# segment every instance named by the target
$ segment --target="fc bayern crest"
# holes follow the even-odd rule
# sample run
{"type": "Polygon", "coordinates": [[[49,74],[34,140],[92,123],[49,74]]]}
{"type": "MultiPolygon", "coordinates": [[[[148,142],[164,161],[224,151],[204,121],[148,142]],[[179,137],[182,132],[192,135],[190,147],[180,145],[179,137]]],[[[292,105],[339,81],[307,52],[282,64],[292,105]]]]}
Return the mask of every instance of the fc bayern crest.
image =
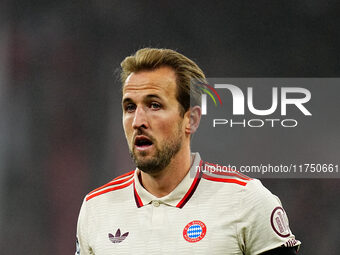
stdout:
{"type": "Polygon", "coordinates": [[[206,226],[203,222],[196,220],[194,221],[192,221],[186,225],[183,231],[183,236],[186,241],[193,243],[193,242],[197,242],[204,238],[204,237],[206,234],[206,226]]]}

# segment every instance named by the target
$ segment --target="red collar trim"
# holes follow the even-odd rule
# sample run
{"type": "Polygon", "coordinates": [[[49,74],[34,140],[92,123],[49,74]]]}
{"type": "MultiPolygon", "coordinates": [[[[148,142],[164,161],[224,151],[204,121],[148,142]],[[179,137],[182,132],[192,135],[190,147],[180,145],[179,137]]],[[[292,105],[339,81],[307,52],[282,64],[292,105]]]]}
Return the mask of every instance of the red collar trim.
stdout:
{"type": "Polygon", "coordinates": [[[137,191],[135,187],[135,181],[133,181],[134,196],[137,207],[139,208],[143,206],[142,200],[141,199],[137,192],[137,191]]]}
{"type": "MultiPolygon", "coordinates": [[[[200,171],[203,162],[201,159],[198,170],[199,169],[196,173],[196,175],[188,191],[187,192],[175,207],[182,209],[186,203],[187,203],[194,193],[202,177],[202,171],[200,171]]],[[[138,208],[142,207],[144,205],[136,189],[135,185],[135,181],[133,181],[133,188],[135,201],[138,208]]]]}
{"type": "Polygon", "coordinates": [[[176,207],[181,208],[183,208],[186,203],[187,203],[194,193],[200,181],[202,176],[202,172],[200,171],[202,164],[203,161],[201,159],[199,166],[199,167],[193,182],[191,186],[188,191],[182,199],[176,206],[176,207]]]}

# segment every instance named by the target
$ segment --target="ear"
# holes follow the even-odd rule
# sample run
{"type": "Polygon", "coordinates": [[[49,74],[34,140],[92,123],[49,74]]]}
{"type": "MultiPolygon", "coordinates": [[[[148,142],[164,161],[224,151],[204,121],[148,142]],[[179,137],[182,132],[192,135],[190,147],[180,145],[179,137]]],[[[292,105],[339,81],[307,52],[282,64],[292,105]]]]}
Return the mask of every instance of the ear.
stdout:
{"type": "Polygon", "coordinates": [[[199,125],[201,117],[201,109],[199,106],[195,106],[188,109],[190,110],[186,112],[185,116],[188,120],[185,127],[185,133],[187,134],[191,134],[195,133],[199,125]]]}

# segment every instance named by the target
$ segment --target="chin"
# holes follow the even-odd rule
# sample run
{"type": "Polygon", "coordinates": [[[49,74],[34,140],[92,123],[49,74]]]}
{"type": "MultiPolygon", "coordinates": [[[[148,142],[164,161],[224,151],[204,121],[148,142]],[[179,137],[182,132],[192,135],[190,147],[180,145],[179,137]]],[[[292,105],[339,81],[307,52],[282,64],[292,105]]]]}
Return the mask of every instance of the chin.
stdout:
{"type": "Polygon", "coordinates": [[[155,157],[148,156],[150,157],[135,157],[134,160],[137,167],[137,168],[146,173],[153,174],[160,172],[164,167],[161,163],[160,165],[158,161],[155,157]]]}

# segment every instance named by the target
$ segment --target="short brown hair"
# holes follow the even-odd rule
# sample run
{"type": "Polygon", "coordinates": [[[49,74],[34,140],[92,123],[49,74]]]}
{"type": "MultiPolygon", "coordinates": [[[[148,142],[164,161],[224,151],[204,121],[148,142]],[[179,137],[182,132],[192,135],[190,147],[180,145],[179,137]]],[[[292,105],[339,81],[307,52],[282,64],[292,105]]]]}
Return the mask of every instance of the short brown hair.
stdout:
{"type": "Polygon", "coordinates": [[[123,84],[129,75],[133,72],[138,72],[144,70],[153,70],[163,66],[167,66],[171,68],[175,71],[177,79],[177,90],[176,97],[181,106],[180,111],[182,115],[192,106],[201,104],[201,94],[199,88],[196,86],[192,86],[194,82],[199,81],[199,83],[206,83],[206,79],[203,72],[194,61],[175,51],[170,49],[148,48],[144,48],[137,51],[134,55],[126,57],[121,63],[121,80],[123,84]]]}

